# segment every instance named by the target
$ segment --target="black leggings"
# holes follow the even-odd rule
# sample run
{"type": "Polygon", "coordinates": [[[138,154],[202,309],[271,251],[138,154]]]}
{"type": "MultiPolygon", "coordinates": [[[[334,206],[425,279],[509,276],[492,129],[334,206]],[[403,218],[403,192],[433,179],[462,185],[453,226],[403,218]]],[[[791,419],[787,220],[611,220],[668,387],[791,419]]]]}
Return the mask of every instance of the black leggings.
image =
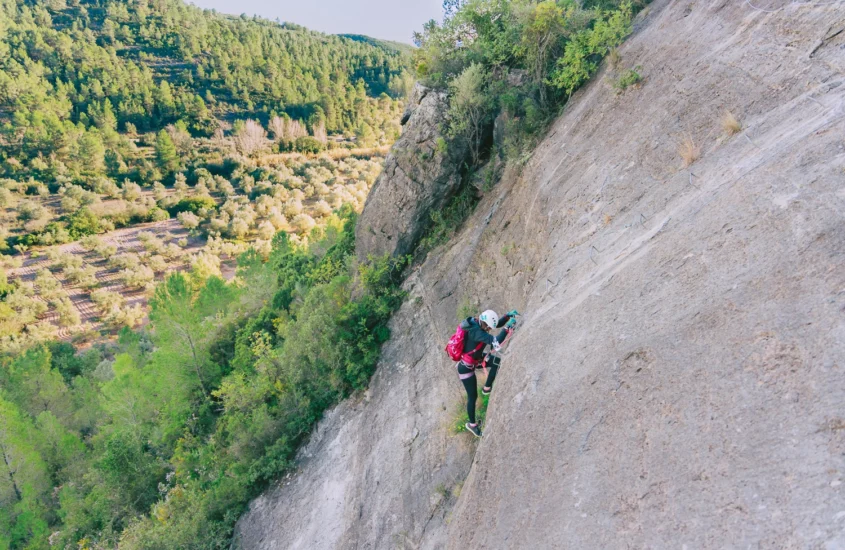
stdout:
{"type": "MultiPolygon", "coordinates": [[[[472,373],[473,375],[463,379],[461,381],[467,393],[467,413],[471,424],[476,424],[476,404],[478,395],[477,384],[477,380],[473,368],[469,367],[462,362],[458,363],[458,374],[463,375],[472,373]]],[[[488,376],[484,386],[492,388],[498,369],[498,361],[493,361],[488,368],[488,376]]]]}

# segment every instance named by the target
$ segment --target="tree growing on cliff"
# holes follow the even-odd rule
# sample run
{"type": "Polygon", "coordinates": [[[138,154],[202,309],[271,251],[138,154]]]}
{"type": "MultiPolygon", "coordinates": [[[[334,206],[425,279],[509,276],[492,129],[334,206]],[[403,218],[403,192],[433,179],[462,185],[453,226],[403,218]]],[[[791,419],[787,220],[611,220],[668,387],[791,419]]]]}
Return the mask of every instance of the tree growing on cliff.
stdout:
{"type": "Polygon", "coordinates": [[[449,132],[452,138],[465,140],[470,148],[472,163],[476,164],[479,159],[484,130],[489,120],[492,104],[490,99],[486,93],[487,72],[481,64],[473,63],[461,72],[450,84],[451,99],[449,114],[449,132]]]}

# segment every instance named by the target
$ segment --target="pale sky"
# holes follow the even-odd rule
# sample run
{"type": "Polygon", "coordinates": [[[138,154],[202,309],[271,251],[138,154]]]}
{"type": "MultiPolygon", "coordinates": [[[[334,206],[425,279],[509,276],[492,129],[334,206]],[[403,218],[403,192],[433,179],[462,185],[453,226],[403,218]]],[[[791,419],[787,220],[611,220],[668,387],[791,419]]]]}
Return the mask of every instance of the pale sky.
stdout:
{"type": "Polygon", "coordinates": [[[250,16],[256,14],[267,19],[292,22],[314,30],[332,34],[362,34],[377,38],[412,43],[412,32],[421,30],[424,23],[431,19],[441,20],[443,0],[236,0],[186,0],[202,8],[214,9],[219,12],[237,15],[244,13],[250,16]]]}

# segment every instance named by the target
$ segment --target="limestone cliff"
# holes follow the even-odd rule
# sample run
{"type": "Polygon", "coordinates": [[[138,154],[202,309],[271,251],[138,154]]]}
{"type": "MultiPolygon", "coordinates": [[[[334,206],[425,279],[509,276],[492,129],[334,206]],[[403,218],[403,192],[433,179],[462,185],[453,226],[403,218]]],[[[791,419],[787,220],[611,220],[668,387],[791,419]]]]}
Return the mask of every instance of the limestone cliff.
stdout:
{"type": "Polygon", "coordinates": [[[367,394],[330,412],[301,454],[300,471],[254,502],[238,526],[237,548],[845,548],[845,222],[845,4],[833,2],[653,2],[620,52],[623,66],[642,66],[643,85],[617,95],[604,71],[572,99],[525,167],[511,167],[450,245],[434,251],[406,283],[411,297],[393,319],[393,335],[367,394]],[[481,441],[448,430],[464,393],[441,347],[455,326],[457,305],[466,299],[500,310],[516,306],[526,317],[504,358],[481,441]],[[700,149],[700,158],[684,168],[677,148],[688,136],[700,149]],[[728,137],[718,123],[726,108],[738,115],[743,131],[728,137]]]}
{"type": "Polygon", "coordinates": [[[360,259],[387,254],[395,256],[411,252],[429,223],[431,213],[441,208],[461,184],[461,172],[469,154],[466,146],[458,142],[447,143],[443,135],[448,107],[446,93],[429,89],[417,84],[412,93],[402,120],[404,126],[402,136],[394,145],[385,161],[384,169],[372,188],[356,228],[356,250],[360,259]]]}

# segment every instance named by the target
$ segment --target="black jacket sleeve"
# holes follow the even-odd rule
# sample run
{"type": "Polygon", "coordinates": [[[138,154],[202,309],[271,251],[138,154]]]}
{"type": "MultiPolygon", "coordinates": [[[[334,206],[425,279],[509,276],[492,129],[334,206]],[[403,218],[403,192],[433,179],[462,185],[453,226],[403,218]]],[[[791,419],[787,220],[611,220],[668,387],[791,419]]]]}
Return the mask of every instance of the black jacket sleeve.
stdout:
{"type": "Polygon", "coordinates": [[[498,335],[494,337],[493,335],[479,329],[478,341],[484,342],[487,345],[493,345],[494,341],[499,344],[503,343],[507,336],[508,332],[506,329],[501,331],[498,335]]]}
{"type": "MultiPolygon", "coordinates": [[[[512,317],[508,315],[504,315],[504,316],[500,318],[497,324],[497,328],[501,328],[505,326],[505,325],[512,317]]],[[[496,340],[499,344],[503,343],[507,336],[508,332],[507,330],[503,330],[497,335],[496,340]]]]}

